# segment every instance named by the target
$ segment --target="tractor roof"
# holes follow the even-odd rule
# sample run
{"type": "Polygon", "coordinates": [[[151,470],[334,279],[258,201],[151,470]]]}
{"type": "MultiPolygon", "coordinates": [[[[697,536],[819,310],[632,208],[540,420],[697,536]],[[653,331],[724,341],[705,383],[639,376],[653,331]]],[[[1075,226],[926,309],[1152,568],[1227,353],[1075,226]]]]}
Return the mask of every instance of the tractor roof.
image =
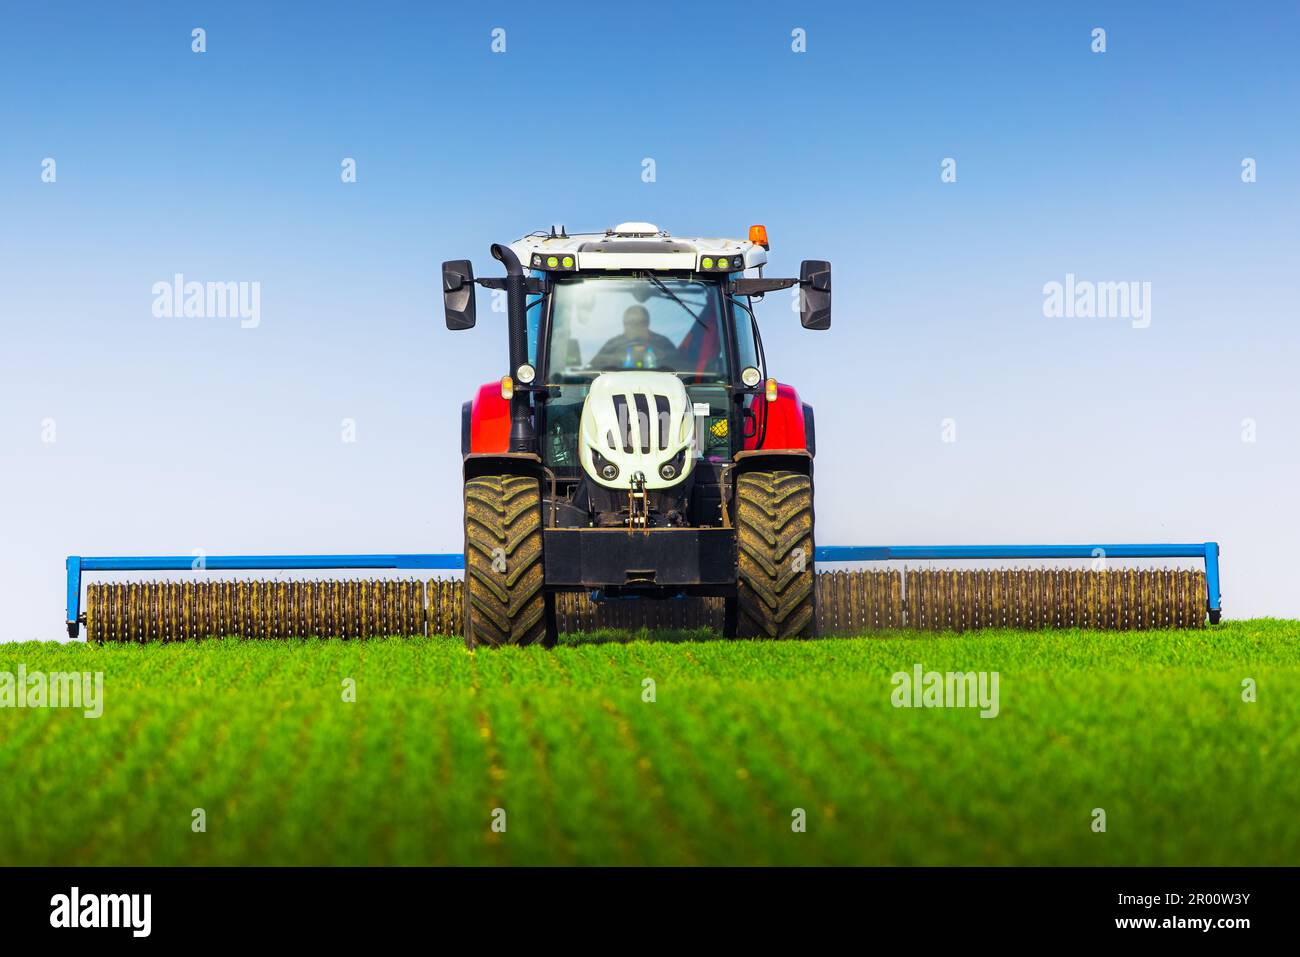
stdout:
{"type": "Polygon", "coordinates": [[[572,256],[573,264],[567,271],[639,269],[662,270],[696,270],[705,256],[715,261],[719,257],[743,259],[743,268],[754,268],[767,263],[767,249],[744,239],[721,238],[677,237],[651,223],[626,222],[603,232],[566,234],[564,230],[532,233],[513,243],[512,247],[522,264],[528,269],[548,269],[547,262],[552,256],[563,262],[565,255],[572,256]]]}

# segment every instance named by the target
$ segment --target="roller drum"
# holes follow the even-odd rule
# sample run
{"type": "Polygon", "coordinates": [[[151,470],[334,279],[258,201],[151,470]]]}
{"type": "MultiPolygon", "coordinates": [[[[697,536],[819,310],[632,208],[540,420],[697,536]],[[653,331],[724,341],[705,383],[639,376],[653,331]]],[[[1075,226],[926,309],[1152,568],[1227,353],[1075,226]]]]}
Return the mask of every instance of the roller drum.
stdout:
{"type": "MultiPolygon", "coordinates": [[[[1206,577],[1202,571],[1156,569],[1103,571],[1048,569],[1018,570],[943,570],[823,571],[816,575],[818,630],[821,635],[857,635],[901,627],[925,631],[965,631],[982,628],[1135,630],[1203,627],[1206,619],[1206,577]]],[[[87,585],[85,618],[88,640],[95,642],[166,642],[230,636],[259,639],[344,638],[432,635],[462,636],[465,592],[460,578],[427,581],[251,581],[119,583],[87,585]]],[[[605,628],[666,628],[723,630],[722,598],[593,602],[586,593],[556,595],[557,623],[561,632],[582,632],[605,628]]]]}

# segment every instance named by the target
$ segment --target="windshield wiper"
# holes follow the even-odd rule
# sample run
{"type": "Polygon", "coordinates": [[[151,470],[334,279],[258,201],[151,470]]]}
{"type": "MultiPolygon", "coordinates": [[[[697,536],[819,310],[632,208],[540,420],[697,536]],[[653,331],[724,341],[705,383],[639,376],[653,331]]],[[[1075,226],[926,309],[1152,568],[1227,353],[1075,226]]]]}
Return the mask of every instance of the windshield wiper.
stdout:
{"type": "Polygon", "coordinates": [[[657,277],[652,273],[647,273],[647,278],[687,312],[696,323],[706,328],[699,315],[695,314],[686,303],[682,300],[657,277]]]}

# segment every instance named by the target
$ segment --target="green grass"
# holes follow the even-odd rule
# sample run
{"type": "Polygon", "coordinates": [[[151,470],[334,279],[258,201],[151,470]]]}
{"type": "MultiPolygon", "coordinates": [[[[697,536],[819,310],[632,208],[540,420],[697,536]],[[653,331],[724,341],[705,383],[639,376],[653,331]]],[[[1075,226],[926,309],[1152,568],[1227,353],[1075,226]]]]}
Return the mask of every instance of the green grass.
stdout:
{"type": "Polygon", "coordinates": [[[1260,620],[1195,632],[1120,633],[992,631],[959,636],[842,639],[811,642],[728,642],[681,634],[626,642],[602,635],[556,649],[469,653],[454,639],[264,643],[230,640],[166,646],[0,645],[0,671],[103,670],[106,708],[98,720],[65,710],[0,709],[0,864],[691,864],[1296,864],[1300,850],[1300,622],[1260,620]],[[894,709],[890,676],[919,662],[928,670],[999,671],[1001,714],[982,720],[974,710],[894,709]],[[1257,681],[1258,702],[1241,701],[1242,679],[1257,681]],[[506,809],[507,832],[490,831],[492,810],[506,809]],[[190,830],[194,808],[207,811],[206,834],[190,830]],[[1092,808],[1106,810],[1107,832],[1092,832],[1092,808]],[[806,833],[791,830],[793,808],[807,811],[806,833]],[[656,682],[656,702],[642,701],[644,678],[656,682]],[[346,678],[356,680],[356,703],[342,701],[346,678]]]}

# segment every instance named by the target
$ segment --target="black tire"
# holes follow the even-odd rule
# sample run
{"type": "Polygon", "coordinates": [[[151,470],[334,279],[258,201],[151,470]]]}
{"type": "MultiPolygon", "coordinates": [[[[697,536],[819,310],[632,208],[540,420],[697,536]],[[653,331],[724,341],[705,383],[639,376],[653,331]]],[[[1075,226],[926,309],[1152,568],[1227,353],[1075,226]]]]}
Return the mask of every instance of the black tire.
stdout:
{"type": "Polygon", "coordinates": [[[810,477],[790,471],[752,472],[743,473],[737,480],[735,494],[738,536],[738,632],[741,637],[779,638],[816,637],[813,495],[810,477]]]}
{"type": "Polygon", "coordinates": [[[490,475],[472,479],[465,483],[465,639],[467,648],[538,644],[549,647],[556,641],[553,606],[544,589],[543,543],[540,484],[536,478],[516,475],[490,475]]]}

